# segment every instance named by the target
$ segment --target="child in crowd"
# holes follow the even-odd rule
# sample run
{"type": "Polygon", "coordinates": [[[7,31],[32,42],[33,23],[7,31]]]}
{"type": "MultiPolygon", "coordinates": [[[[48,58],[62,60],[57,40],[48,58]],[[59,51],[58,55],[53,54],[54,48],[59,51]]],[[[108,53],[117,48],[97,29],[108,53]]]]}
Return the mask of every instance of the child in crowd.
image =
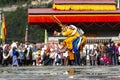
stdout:
{"type": "Polygon", "coordinates": [[[104,54],[101,58],[101,64],[104,65],[110,65],[111,63],[110,57],[106,54],[104,54]]]}

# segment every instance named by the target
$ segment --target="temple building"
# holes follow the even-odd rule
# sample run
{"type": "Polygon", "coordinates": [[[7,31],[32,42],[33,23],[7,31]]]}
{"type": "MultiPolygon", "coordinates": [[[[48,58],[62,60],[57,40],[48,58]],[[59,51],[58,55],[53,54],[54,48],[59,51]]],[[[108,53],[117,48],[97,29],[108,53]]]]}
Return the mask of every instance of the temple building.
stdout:
{"type": "Polygon", "coordinates": [[[85,34],[88,38],[88,43],[97,42],[108,42],[110,39],[117,40],[117,37],[120,32],[120,12],[119,5],[116,0],[53,0],[53,4],[52,8],[36,8],[28,9],[28,23],[31,24],[39,24],[41,28],[42,27],[45,28],[49,30],[60,30],[60,28],[56,22],[57,21],[53,19],[53,15],[54,16],[60,21],[64,24],[73,24],[79,28],[81,28],[84,30],[85,34]]]}

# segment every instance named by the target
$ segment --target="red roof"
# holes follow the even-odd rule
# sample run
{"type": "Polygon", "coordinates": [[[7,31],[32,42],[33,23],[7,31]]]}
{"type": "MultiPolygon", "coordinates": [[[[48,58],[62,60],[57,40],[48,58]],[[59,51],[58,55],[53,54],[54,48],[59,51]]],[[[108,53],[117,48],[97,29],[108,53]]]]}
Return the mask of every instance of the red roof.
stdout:
{"type": "Polygon", "coordinates": [[[35,8],[33,9],[28,9],[28,14],[120,14],[120,9],[119,9],[115,11],[71,11],[73,10],[68,11],[64,11],[54,10],[50,8],[35,8]]]}
{"type": "Polygon", "coordinates": [[[34,9],[28,9],[28,23],[39,23],[43,22],[41,23],[47,22],[51,22],[49,23],[53,22],[57,22],[52,18],[53,15],[57,17],[55,18],[57,18],[62,22],[120,22],[120,10],[112,11],[57,11],[50,8],[38,8],[34,9]]]}

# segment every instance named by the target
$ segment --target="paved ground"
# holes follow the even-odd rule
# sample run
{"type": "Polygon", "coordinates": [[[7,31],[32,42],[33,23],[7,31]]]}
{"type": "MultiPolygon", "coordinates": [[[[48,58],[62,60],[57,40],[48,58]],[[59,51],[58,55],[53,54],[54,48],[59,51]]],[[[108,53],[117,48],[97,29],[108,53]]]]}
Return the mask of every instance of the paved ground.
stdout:
{"type": "Polygon", "coordinates": [[[0,80],[120,80],[120,66],[35,66],[37,67],[31,66],[33,67],[17,67],[19,68],[13,67],[15,68],[9,67],[0,67],[0,80]]]}

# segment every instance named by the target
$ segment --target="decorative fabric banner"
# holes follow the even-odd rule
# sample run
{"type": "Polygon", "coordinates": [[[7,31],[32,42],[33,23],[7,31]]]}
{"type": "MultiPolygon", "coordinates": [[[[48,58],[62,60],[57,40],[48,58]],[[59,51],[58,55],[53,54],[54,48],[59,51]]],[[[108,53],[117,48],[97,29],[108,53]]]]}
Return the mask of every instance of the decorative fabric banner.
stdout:
{"type": "Polygon", "coordinates": [[[66,10],[64,11],[68,10],[69,12],[69,10],[80,11],[86,11],[84,10],[89,11],[111,11],[112,9],[112,11],[116,10],[116,5],[114,4],[65,4],[67,5],[61,4],[54,4],[53,7],[54,10],[64,10],[62,11],[66,10]]]}
{"type": "Polygon", "coordinates": [[[5,41],[6,35],[6,23],[4,15],[2,18],[2,24],[1,33],[1,37],[2,41],[5,41]]]}

